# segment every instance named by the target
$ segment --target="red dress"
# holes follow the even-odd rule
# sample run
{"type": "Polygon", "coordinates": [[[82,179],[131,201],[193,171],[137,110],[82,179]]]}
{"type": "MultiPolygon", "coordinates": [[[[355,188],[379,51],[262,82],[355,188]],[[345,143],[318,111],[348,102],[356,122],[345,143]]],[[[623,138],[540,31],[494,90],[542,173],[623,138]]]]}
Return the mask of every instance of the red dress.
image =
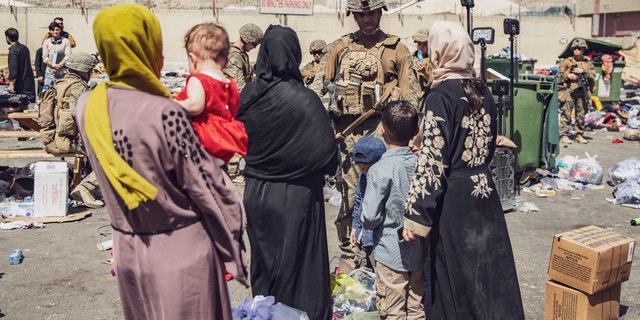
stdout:
{"type": "MultiPolygon", "coordinates": [[[[239,94],[236,83],[233,79],[229,79],[230,82],[223,82],[203,73],[191,74],[187,79],[187,84],[191,77],[195,77],[200,80],[205,92],[205,108],[199,115],[191,117],[193,126],[199,138],[200,142],[208,153],[228,163],[235,153],[245,156],[247,151],[248,137],[243,123],[235,119],[239,106],[239,94]]],[[[188,96],[187,87],[177,95],[176,100],[185,100],[188,96]]]]}

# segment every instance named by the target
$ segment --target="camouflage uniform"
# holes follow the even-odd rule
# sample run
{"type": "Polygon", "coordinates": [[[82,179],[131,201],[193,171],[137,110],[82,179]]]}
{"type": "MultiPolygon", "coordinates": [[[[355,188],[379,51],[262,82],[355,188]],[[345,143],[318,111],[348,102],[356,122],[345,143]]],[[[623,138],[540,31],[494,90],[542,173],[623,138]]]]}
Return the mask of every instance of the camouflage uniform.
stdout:
{"type": "MultiPolygon", "coordinates": [[[[253,72],[247,52],[243,49],[233,44],[230,48],[228,58],[228,66],[223,70],[226,76],[235,80],[239,91],[241,92],[245,85],[249,82],[253,80],[253,72]]],[[[257,46],[262,40],[264,34],[262,30],[256,25],[252,23],[249,23],[242,26],[239,30],[240,38],[243,44],[251,43],[257,46]]]]}
{"type": "Polygon", "coordinates": [[[311,85],[315,77],[316,73],[321,70],[320,67],[320,62],[316,62],[315,60],[306,64],[301,70],[302,75],[304,84],[308,87],[311,85]]]}
{"type": "MultiPolygon", "coordinates": [[[[429,89],[434,79],[430,76],[427,80],[423,73],[417,71],[417,68],[413,68],[417,80],[420,87],[420,91],[419,96],[421,100],[425,95],[429,89]]],[[[428,75],[432,74],[433,69],[433,65],[431,62],[429,57],[424,57],[421,63],[417,56],[417,49],[412,56],[413,64],[416,66],[421,64],[426,70],[428,75]]],[[[420,112],[424,112],[424,110],[420,110],[420,106],[421,108],[423,104],[419,104],[419,108],[418,108],[420,112]]]]}
{"type": "Polygon", "coordinates": [[[228,65],[224,70],[224,74],[228,77],[233,79],[237,82],[238,90],[241,92],[245,85],[252,80],[252,69],[249,61],[249,57],[247,53],[240,48],[232,45],[230,48],[228,58],[228,65]]]}
{"type": "MultiPolygon", "coordinates": [[[[54,88],[64,90],[63,87],[69,86],[63,100],[64,107],[70,110],[75,121],[76,108],[78,99],[83,93],[89,90],[89,86],[86,80],[79,75],[73,72],[68,72],[64,78],[54,83],[54,88]]],[[[96,174],[92,171],[82,179],[78,185],[71,191],[70,195],[76,200],[82,201],[85,205],[92,208],[96,208],[104,206],[104,202],[95,199],[99,192],[99,185],[96,174]]],[[[93,68],[97,62],[94,57],[86,53],[73,53],[67,59],[66,65],[68,69],[84,72],[89,72],[89,76],[93,68]]],[[[79,134],[77,134],[78,148],[78,152],[83,152],[84,148],[79,134]]]]}
{"type": "MultiPolygon", "coordinates": [[[[331,49],[321,62],[324,66],[324,72],[316,76],[310,88],[321,95],[324,103],[333,100],[329,108],[336,132],[340,133],[359,117],[361,113],[372,106],[373,84],[378,87],[379,96],[383,96],[387,89],[393,92],[387,102],[400,99],[407,100],[415,106],[418,105],[419,86],[412,70],[411,53],[405,45],[401,43],[398,36],[389,35],[367,50],[358,38],[358,31],[342,37],[331,44],[331,49]],[[376,73],[363,76],[355,81],[361,84],[356,95],[351,94],[353,81],[352,77],[363,69],[370,70],[377,69],[376,73]],[[341,84],[349,85],[345,90],[335,89],[334,98],[324,97],[332,86],[339,88],[341,84]],[[356,100],[359,107],[352,108],[356,100]],[[346,69],[350,69],[348,78],[346,69]],[[362,63],[369,64],[363,67],[362,63]]],[[[378,128],[381,119],[379,113],[375,113],[354,129],[342,139],[338,140],[341,153],[341,176],[337,180],[337,186],[342,195],[342,203],[335,223],[337,228],[340,248],[344,258],[355,260],[356,266],[363,255],[349,245],[349,236],[357,182],[360,170],[352,161],[352,153],[355,143],[361,138],[367,136],[379,136],[378,128]]],[[[383,0],[369,2],[371,7],[363,8],[360,0],[349,0],[348,11],[361,12],[382,8],[386,10],[383,0]]]]}
{"type": "MultiPolygon", "coordinates": [[[[231,45],[228,56],[228,65],[223,71],[226,76],[235,80],[240,93],[246,84],[254,79],[252,67],[247,53],[244,49],[244,45],[250,43],[254,44],[254,47],[260,43],[264,35],[263,31],[256,25],[249,23],[242,26],[239,30],[240,39],[243,44],[242,48],[235,45],[231,45]]],[[[242,157],[237,154],[232,157],[227,166],[227,171],[232,179],[240,177],[241,171],[241,165],[242,157]]]]}
{"type": "MultiPolygon", "coordinates": [[[[414,67],[413,69],[418,82],[420,86],[420,92],[419,96],[421,99],[424,98],[434,79],[431,76],[433,69],[433,64],[428,56],[422,56],[422,61],[418,58],[419,50],[416,50],[412,56],[412,60],[414,67]],[[424,73],[417,70],[419,65],[422,65],[428,77],[425,77],[424,73]]],[[[427,43],[429,30],[427,29],[421,29],[411,37],[415,43],[427,43]]],[[[420,102],[418,111],[423,112],[425,111],[420,109],[423,105],[420,102]]]]}
{"type": "MultiPolygon", "coordinates": [[[[308,87],[311,85],[314,80],[316,74],[322,70],[320,61],[316,62],[314,56],[314,60],[306,64],[301,70],[302,75],[304,84],[308,87]]],[[[324,41],[319,39],[314,41],[310,44],[309,52],[313,57],[315,52],[321,51],[324,57],[327,51],[327,45],[324,41]]]]}
{"type": "MultiPolygon", "coordinates": [[[[585,129],[585,116],[588,111],[589,105],[589,91],[593,92],[595,88],[594,84],[595,70],[592,64],[587,58],[583,56],[581,61],[578,61],[573,57],[566,58],[561,64],[557,77],[559,85],[558,96],[561,107],[560,137],[567,137],[571,120],[571,111],[575,103],[575,124],[576,140],[583,140],[582,136],[585,129]],[[580,87],[578,79],[572,81],[568,76],[572,73],[572,69],[577,67],[583,69],[588,79],[588,84],[587,95],[585,98],[584,90],[580,87]]],[[[586,49],[588,44],[582,39],[577,39],[572,49],[578,46],[586,49]]]]}

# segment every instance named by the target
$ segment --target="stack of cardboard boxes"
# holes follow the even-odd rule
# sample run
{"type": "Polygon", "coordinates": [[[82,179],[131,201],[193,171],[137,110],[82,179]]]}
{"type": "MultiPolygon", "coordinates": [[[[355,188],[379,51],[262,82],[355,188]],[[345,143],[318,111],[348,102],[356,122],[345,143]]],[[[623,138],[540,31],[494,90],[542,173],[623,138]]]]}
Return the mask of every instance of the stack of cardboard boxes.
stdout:
{"type": "Polygon", "coordinates": [[[621,283],[629,279],[636,240],[596,226],[589,226],[558,234],[554,236],[548,272],[549,281],[546,286],[545,320],[610,320],[619,318],[621,283]]]}

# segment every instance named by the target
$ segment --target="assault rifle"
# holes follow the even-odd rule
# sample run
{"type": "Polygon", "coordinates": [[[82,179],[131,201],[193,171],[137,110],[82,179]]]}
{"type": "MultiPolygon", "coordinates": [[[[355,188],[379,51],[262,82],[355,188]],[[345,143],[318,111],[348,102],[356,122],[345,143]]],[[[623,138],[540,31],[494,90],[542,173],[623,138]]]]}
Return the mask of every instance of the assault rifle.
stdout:
{"type": "MultiPolygon", "coordinates": [[[[589,85],[589,80],[583,69],[583,73],[576,74],[577,78],[577,82],[582,91],[583,95],[584,102],[587,107],[587,112],[590,108],[591,110],[591,105],[589,85]]],[[[570,72],[574,73],[573,72],[575,68],[579,68],[577,64],[573,64],[570,69],[570,72]]]]}

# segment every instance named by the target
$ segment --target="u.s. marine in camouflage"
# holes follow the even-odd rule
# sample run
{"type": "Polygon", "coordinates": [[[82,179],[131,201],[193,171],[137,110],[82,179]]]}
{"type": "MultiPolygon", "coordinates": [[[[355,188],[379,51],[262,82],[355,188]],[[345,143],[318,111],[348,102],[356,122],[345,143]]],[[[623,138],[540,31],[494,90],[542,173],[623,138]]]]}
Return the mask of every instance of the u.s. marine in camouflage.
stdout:
{"type": "MultiPolygon", "coordinates": [[[[412,38],[418,49],[412,54],[413,70],[417,79],[420,89],[419,98],[423,99],[428,91],[433,81],[431,74],[433,70],[433,65],[428,54],[428,29],[421,29],[411,37],[412,38]]],[[[421,109],[425,106],[420,102],[418,110],[423,113],[425,111],[421,109]]]]}
{"type": "Polygon", "coordinates": [[[309,52],[312,56],[313,60],[305,65],[301,70],[303,81],[306,86],[310,86],[314,79],[317,72],[322,72],[320,62],[324,56],[327,51],[327,45],[325,41],[319,39],[311,42],[309,52]]]}
{"type": "Polygon", "coordinates": [[[595,70],[591,62],[583,54],[588,47],[586,41],[578,38],[573,41],[571,48],[573,52],[573,56],[565,59],[561,64],[557,74],[558,84],[558,98],[561,105],[560,142],[564,144],[571,144],[572,142],[568,136],[569,127],[572,119],[571,116],[573,106],[575,105],[575,124],[574,129],[576,136],[574,141],[585,144],[588,141],[583,136],[585,128],[585,115],[589,112],[590,100],[590,92],[595,91],[594,79],[595,77],[595,70]]]}
{"type": "Polygon", "coordinates": [[[419,86],[412,70],[411,54],[408,48],[400,42],[400,37],[384,33],[379,27],[383,9],[387,10],[384,0],[347,0],[347,15],[353,13],[355,21],[359,27],[358,31],[345,35],[331,44],[331,48],[322,60],[323,72],[316,75],[310,88],[319,94],[328,107],[337,133],[341,133],[365,113],[373,114],[338,139],[342,159],[337,181],[338,190],[342,193],[342,203],[335,223],[343,258],[354,263],[348,263],[350,267],[357,266],[362,255],[349,245],[349,231],[351,227],[356,185],[360,171],[351,161],[354,144],[362,137],[379,135],[377,129],[381,119],[379,112],[366,112],[373,109],[378,110],[381,105],[394,100],[406,100],[417,107],[418,103],[419,86]]]}
{"type": "Polygon", "coordinates": [[[249,23],[242,26],[239,30],[239,38],[235,42],[231,44],[228,57],[228,65],[223,71],[226,76],[235,80],[239,91],[241,91],[247,83],[253,80],[253,71],[249,59],[248,52],[257,47],[261,42],[264,35],[262,29],[253,23],[249,23]]]}

